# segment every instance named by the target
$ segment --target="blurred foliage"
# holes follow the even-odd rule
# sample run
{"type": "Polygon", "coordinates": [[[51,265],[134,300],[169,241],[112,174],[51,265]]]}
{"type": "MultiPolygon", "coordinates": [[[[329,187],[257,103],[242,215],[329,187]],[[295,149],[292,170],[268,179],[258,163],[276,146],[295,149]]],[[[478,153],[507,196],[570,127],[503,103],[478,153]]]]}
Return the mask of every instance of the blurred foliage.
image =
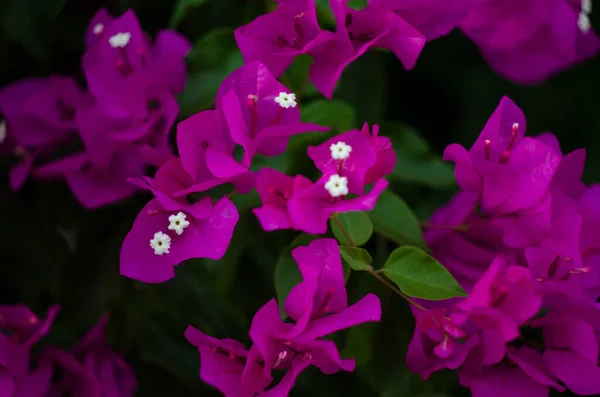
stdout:
{"type": "MultiPolygon", "coordinates": [[[[176,278],[162,285],[145,285],[118,276],[119,245],[148,196],[142,195],[104,209],[87,212],[79,206],[64,183],[28,183],[18,195],[8,192],[7,174],[12,160],[2,157],[0,177],[0,205],[3,233],[0,239],[1,303],[23,302],[42,312],[51,303],[59,303],[64,307],[46,342],[69,348],[74,344],[105,310],[113,313],[109,333],[112,345],[134,365],[140,382],[139,396],[219,396],[218,392],[198,379],[198,358],[195,350],[182,335],[188,323],[220,338],[235,338],[249,345],[248,329],[253,313],[273,296],[283,299],[301,277],[290,255],[291,248],[315,238],[290,232],[264,233],[250,210],[257,202],[256,194],[233,198],[242,214],[228,252],[221,261],[191,260],[178,266],[176,278]]],[[[526,112],[530,134],[554,131],[566,151],[585,146],[589,153],[584,180],[589,183],[600,181],[600,143],[600,59],[590,61],[537,86],[518,86],[497,76],[485,64],[473,44],[458,32],[428,44],[413,71],[406,73],[393,55],[375,50],[348,67],[332,102],[322,99],[306,77],[310,59],[300,56],[281,79],[300,96],[303,120],[333,127],[329,133],[294,136],[286,154],[259,164],[313,177],[318,173],[306,155],[306,148],[350,128],[360,128],[364,121],[381,124],[382,134],[392,138],[399,162],[390,179],[392,189],[384,194],[373,213],[346,216],[339,221],[351,225],[358,222],[356,240],[372,257],[358,249],[345,249],[344,258],[354,269],[383,267],[392,251],[404,243],[425,248],[419,223],[450,198],[456,188],[451,167],[439,158],[445,146],[454,141],[470,146],[502,96],[507,94],[526,112]]],[[[175,27],[192,41],[187,89],[179,96],[183,118],[210,107],[222,78],[243,62],[231,33],[273,5],[266,0],[0,0],[0,85],[20,78],[58,73],[81,77],[80,60],[83,50],[83,33],[91,16],[103,6],[116,15],[132,7],[150,34],[168,26],[175,27]]],[[[365,324],[335,336],[344,357],[357,357],[357,372],[325,376],[312,368],[301,376],[291,396],[440,397],[468,395],[451,372],[437,373],[427,383],[409,372],[403,362],[414,324],[408,305],[364,272],[348,272],[348,286],[351,302],[372,291],[382,299],[384,319],[380,324],[365,324]]],[[[333,22],[322,0],[318,11],[326,24],[333,22]]],[[[429,266],[436,266],[423,251],[419,251],[429,266]]],[[[345,244],[344,236],[334,228],[334,234],[345,244]]]]}

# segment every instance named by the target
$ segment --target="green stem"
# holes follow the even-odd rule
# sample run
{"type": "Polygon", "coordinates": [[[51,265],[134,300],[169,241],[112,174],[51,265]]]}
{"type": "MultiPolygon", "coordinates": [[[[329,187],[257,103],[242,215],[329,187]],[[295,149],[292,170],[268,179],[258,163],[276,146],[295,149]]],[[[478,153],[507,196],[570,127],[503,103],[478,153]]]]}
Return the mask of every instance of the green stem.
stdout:
{"type": "Polygon", "coordinates": [[[427,311],[427,309],[418,303],[413,300],[408,296],[394,286],[378,273],[378,271],[370,270],[368,272],[372,275],[383,284],[409,303],[410,304],[423,311],[427,311]]]}
{"type": "MultiPolygon", "coordinates": [[[[376,270],[369,268],[369,273],[375,277],[379,281],[409,303],[410,304],[423,311],[428,311],[423,306],[413,300],[407,295],[394,286],[383,277],[379,274],[382,270],[376,270]]],[[[355,244],[348,232],[339,220],[336,212],[330,217],[339,227],[350,246],[355,247],[355,244]]]]}
{"type": "Polygon", "coordinates": [[[334,213],[332,217],[334,221],[338,226],[342,232],[347,241],[350,246],[355,247],[355,244],[353,240],[350,236],[348,232],[344,227],[339,220],[337,216],[337,213],[334,213]]]}

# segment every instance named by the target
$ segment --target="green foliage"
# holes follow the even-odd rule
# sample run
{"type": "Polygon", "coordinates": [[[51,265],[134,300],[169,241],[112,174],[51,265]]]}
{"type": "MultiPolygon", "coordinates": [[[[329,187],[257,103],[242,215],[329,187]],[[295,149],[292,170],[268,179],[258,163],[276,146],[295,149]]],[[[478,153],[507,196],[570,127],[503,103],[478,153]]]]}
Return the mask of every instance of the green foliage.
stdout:
{"type": "Polygon", "coordinates": [[[180,118],[185,118],[204,109],[211,107],[220,84],[228,74],[243,64],[243,59],[236,45],[232,29],[226,28],[217,28],[204,35],[195,42],[187,60],[189,68],[185,90],[177,97],[181,108],[180,118]]]}
{"type": "Polygon", "coordinates": [[[393,251],[386,262],[383,268],[383,273],[395,283],[399,287],[401,291],[410,296],[430,300],[442,300],[454,297],[467,295],[448,270],[436,260],[425,252],[418,248],[409,246],[403,246],[393,251]]]}
{"type": "Polygon", "coordinates": [[[5,0],[0,6],[1,18],[3,26],[10,39],[18,43],[31,55],[41,62],[48,64],[50,61],[50,47],[47,40],[52,37],[43,29],[49,26],[51,21],[57,16],[65,4],[66,0],[5,0]]]}
{"type": "Polygon", "coordinates": [[[353,107],[342,101],[335,100],[331,101],[321,99],[310,102],[301,109],[302,121],[331,127],[339,133],[352,129],[356,124],[356,115],[353,107]]]}
{"type": "Polygon", "coordinates": [[[394,122],[386,121],[381,124],[381,134],[390,138],[397,155],[397,160],[396,165],[390,179],[410,183],[419,184],[435,188],[441,188],[454,187],[456,184],[452,165],[447,163],[443,162],[439,156],[434,154],[429,144],[413,129],[405,125],[394,122]]]}
{"type": "MultiPolygon", "coordinates": [[[[277,293],[277,297],[281,308],[286,298],[292,289],[302,281],[302,277],[297,264],[293,259],[291,253],[294,248],[307,245],[312,241],[318,238],[318,236],[304,234],[300,234],[286,249],[282,251],[278,260],[275,266],[275,289],[277,293]]],[[[286,317],[282,310],[282,317],[286,317]]]]}
{"type": "Polygon", "coordinates": [[[373,225],[376,232],[394,241],[399,245],[408,244],[423,248],[425,247],[422,231],[418,220],[407,204],[402,198],[387,189],[381,195],[373,211],[369,213],[373,225]]]}
{"type": "Polygon", "coordinates": [[[340,213],[335,216],[348,235],[344,234],[342,230],[334,218],[330,220],[332,231],[340,243],[346,245],[363,246],[370,238],[373,231],[373,226],[367,214],[363,212],[348,212],[346,213],[340,213]],[[349,238],[352,241],[348,241],[349,238]]]}
{"type": "Polygon", "coordinates": [[[344,260],[353,270],[360,271],[365,271],[370,269],[370,266],[373,260],[369,252],[364,249],[358,247],[346,246],[340,246],[341,255],[344,260]]]}
{"type": "Polygon", "coordinates": [[[192,8],[196,8],[201,6],[209,0],[177,0],[174,8],[172,14],[171,19],[169,25],[172,29],[177,28],[181,21],[190,10],[192,8]]]}

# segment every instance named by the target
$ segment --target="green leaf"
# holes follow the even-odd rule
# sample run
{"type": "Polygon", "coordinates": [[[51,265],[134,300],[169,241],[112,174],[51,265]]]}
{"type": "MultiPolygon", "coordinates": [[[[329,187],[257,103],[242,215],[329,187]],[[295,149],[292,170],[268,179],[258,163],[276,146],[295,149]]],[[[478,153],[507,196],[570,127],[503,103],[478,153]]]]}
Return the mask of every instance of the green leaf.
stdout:
{"type": "Polygon", "coordinates": [[[343,132],[354,128],[356,119],[354,109],[347,103],[337,100],[327,101],[329,100],[315,100],[306,105],[301,108],[302,121],[331,127],[338,132],[343,132]]]}
{"type": "Polygon", "coordinates": [[[410,296],[430,300],[442,300],[454,297],[462,296],[466,296],[465,292],[446,268],[435,259],[422,250],[416,247],[405,246],[394,250],[386,262],[383,268],[383,273],[397,285],[401,291],[410,296]]]}
{"type": "Polygon", "coordinates": [[[349,246],[340,246],[340,250],[342,258],[346,261],[353,270],[360,271],[364,271],[369,270],[372,262],[372,258],[370,254],[365,250],[361,248],[349,246]]]}
{"type": "Polygon", "coordinates": [[[381,195],[373,211],[369,212],[369,216],[374,226],[375,231],[388,238],[400,245],[407,244],[413,245],[421,248],[425,248],[425,244],[421,228],[417,218],[407,204],[402,198],[387,189],[381,195]]]}
{"type": "Polygon", "coordinates": [[[342,357],[350,357],[355,359],[357,367],[360,367],[368,363],[373,358],[373,348],[375,335],[378,324],[376,323],[366,323],[350,328],[347,334],[343,351],[342,352],[342,357]]]}
{"type": "Polygon", "coordinates": [[[169,27],[173,29],[177,28],[182,20],[189,9],[199,7],[207,2],[207,0],[178,0],[176,3],[169,23],[169,27]]]}
{"type": "Polygon", "coordinates": [[[397,156],[397,161],[393,173],[388,177],[392,180],[396,180],[438,188],[452,187],[456,184],[455,180],[453,168],[450,164],[442,161],[440,157],[433,153],[428,143],[412,128],[404,124],[386,121],[381,124],[382,135],[388,136],[392,141],[393,146],[397,156]]]}
{"type": "MultiPolygon", "coordinates": [[[[329,0],[316,0],[315,4],[316,4],[319,20],[331,25],[335,25],[335,20],[329,6],[329,0]]],[[[364,8],[367,4],[367,0],[348,0],[348,6],[356,10],[364,8]]]]}
{"type": "Polygon", "coordinates": [[[368,215],[363,212],[348,212],[346,213],[338,213],[337,218],[339,222],[343,227],[352,241],[349,241],[337,223],[332,219],[330,220],[331,228],[338,241],[344,245],[362,246],[369,240],[373,232],[373,225],[368,215]]]}
{"type": "Polygon", "coordinates": [[[28,53],[44,63],[48,64],[50,60],[49,41],[52,37],[52,32],[48,32],[46,27],[50,22],[54,20],[65,4],[65,0],[9,0],[4,2],[0,7],[1,18],[4,29],[9,37],[14,41],[20,44],[28,53]]]}
{"type": "Polygon", "coordinates": [[[319,95],[321,95],[312,82],[309,77],[309,67],[313,61],[311,56],[306,54],[297,56],[284,75],[288,78],[290,84],[289,89],[296,94],[299,99],[304,100],[309,97],[313,97],[319,95]]]}
{"type": "Polygon", "coordinates": [[[348,66],[344,71],[337,88],[336,97],[350,104],[356,111],[356,117],[362,123],[364,121],[371,123],[376,123],[382,121],[383,113],[388,104],[384,102],[387,97],[388,82],[387,73],[384,60],[387,59],[383,53],[379,51],[373,51],[365,54],[348,66]]]}
{"type": "Polygon", "coordinates": [[[190,384],[196,383],[198,362],[197,352],[195,348],[187,343],[182,337],[175,339],[168,334],[157,324],[152,322],[138,338],[139,355],[141,360],[147,363],[151,363],[174,375],[190,384]]]}
{"type": "MultiPolygon", "coordinates": [[[[281,309],[283,307],[283,303],[292,289],[302,281],[302,277],[297,265],[291,255],[292,250],[299,246],[306,246],[312,241],[318,238],[318,236],[306,234],[301,234],[292,241],[292,242],[280,255],[279,259],[275,266],[275,287],[280,307],[281,309]]],[[[285,317],[285,313],[281,310],[282,317],[285,317]]]]}
{"type": "Polygon", "coordinates": [[[212,106],[215,96],[222,81],[234,70],[243,65],[243,59],[236,45],[231,28],[218,28],[206,34],[196,42],[187,58],[189,72],[185,90],[177,97],[181,110],[180,118],[184,118],[212,106]]]}

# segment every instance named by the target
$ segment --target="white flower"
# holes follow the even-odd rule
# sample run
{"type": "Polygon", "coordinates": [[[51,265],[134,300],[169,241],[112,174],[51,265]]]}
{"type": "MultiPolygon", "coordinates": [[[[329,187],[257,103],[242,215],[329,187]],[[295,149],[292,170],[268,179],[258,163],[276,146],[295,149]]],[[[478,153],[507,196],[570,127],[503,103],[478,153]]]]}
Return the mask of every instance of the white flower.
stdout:
{"type": "Polygon", "coordinates": [[[583,12],[580,12],[579,15],[577,23],[580,30],[584,33],[588,33],[591,27],[591,23],[589,18],[588,15],[583,12]]]}
{"type": "Polygon", "coordinates": [[[171,244],[171,238],[167,235],[159,231],[154,234],[154,238],[150,240],[150,246],[154,251],[155,254],[160,256],[167,252],[168,255],[171,244]]]}
{"type": "Polygon", "coordinates": [[[1,144],[6,140],[7,134],[7,125],[5,120],[2,120],[0,123],[0,144],[1,144]]]}
{"type": "Polygon", "coordinates": [[[98,35],[102,33],[104,29],[104,25],[102,23],[98,23],[93,27],[93,31],[94,35],[98,35]]]}
{"type": "Polygon", "coordinates": [[[178,214],[169,216],[169,220],[170,224],[168,227],[169,230],[173,230],[174,231],[179,235],[183,234],[184,229],[188,227],[190,223],[190,222],[186,220],[186,216],[184,213],[180,212],[178,214]]]}
{"type": "Polygon", "coordinates": [[[337,174],[335,174],[330,176],[329,180],[326,183],[324,187],[329,193],[334,198],[346,195],[348,194],[348,186],[347,188],[348,181],[346,177],[341,177],[337,174]]]}
{"type": "Polygon", "coordinates": [[[592,0],[582,0],[581,11],[583,13],[589,16],[590,13],[591,15],[592,9],[592,0]]]}
{"type": "Polygon", "coordinates": [[[344,160],[348,158],[349,157],[352,150],[351,146],[346,144],[345,142],[340,141],[334,144],[331,144],[330,149],[332,158],[335,160],[344,160]]]}
{"type": "Polygon", "coordinates": [[[286,108],[286,109],[291,107],[293,108],[297,106],[296,97],[294,93],[290,93],[280,92],[278,96],[275,98],[275,102],[281,106],[282,108],[286,108]]]}
{"type": "Polygon", "coordinates": [[[123,48],[127,45],[130,40],[131,36],[131,33],[127,32],[123,33],[117,33],[117,34],[110,37],[109,40],[110,45],[114,48],[123,48]]]}

